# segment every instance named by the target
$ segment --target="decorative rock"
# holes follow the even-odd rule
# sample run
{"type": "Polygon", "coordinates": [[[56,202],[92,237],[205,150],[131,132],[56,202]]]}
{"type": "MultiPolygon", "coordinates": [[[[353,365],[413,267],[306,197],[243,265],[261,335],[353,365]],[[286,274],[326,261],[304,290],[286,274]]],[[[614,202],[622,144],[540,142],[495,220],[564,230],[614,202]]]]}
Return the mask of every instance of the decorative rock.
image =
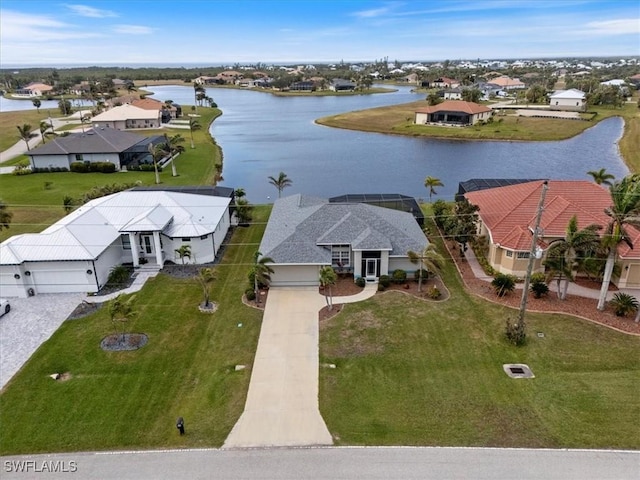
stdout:
{"type": "Polygon", "coordinates": [[[336,367],[336,365],[331,363],[326,363],[321,365],[326,368],[335,369],[336,367]]]}
{"type": "Polygon", "coordinates": [[[235,367],[235,371],[240,371],[245,369],[247,367],[244,365],[236,365],[235,367]]]}
{"type": "Polygon", "coordinates": [[[60,378],[60,374],[59,373],[55,373],[50,375],[49,375],[52,379],[57,380],[60,378]]]}

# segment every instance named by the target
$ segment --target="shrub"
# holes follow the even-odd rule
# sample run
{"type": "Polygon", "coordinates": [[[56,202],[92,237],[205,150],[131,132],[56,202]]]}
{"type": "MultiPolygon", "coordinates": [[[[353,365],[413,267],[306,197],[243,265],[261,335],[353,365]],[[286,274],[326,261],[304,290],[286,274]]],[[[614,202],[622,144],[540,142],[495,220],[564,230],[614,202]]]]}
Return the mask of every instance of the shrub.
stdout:
{"type": "Polygon", "coordinates": [[[18,176],[27,175],[33,173],[31,169],[28,168],[24,165],[16,165],[12,173],[13,175],[18,176]]]}
{"type": "Polygon", "coordinates": [[[106,284],[113,285],[122,285],[126,283],[129,279],[130,273],[129,269],[123,265],[119,265],[112,267],[106,284]]]}
{"type": "Polygon", "coordinates": [[[609,303],[614,309],[616,316],[620,316],[624,317],[631,313],[636,312],[640,306],[640,305],[635,297],[626,293],[616,293],[612,299],[609,303]]]}
{"type": "Polygon", "coordinates": [[[245,295],[248,301],[252,301],[255,300],[256,297],[255,292],[252,288],[247,288],[245,291],[245,295]]]}
{"type": "Polygon", "coordinates": [[[501,297],[514,290],[515,289],[516,279],[513,275],[498,273],[495,277],[491,283],[497,295],[501,297]]]}
{"type": "Polygon", "coordinates": [[[507,319],[506,324],[505,333],[507,340],[511,343],[516,346],[523,346],[526,342],[526,332],[524,326],[517,323],[511,323],[510,319],[507,319]]]}
{"type": "Polygon", "coordinates": [[[431,286],[427,291],[427,296],[431,299],[437,300],[442,296],[441,291],[435,286],[431,286]]]}
{"type": "Polygon", "coordinates": [[[451,213],[451,208],[449,204],[442,200],[438,200],[432,204],[432,210],[436,224],[441,228],[444,228],[444,223],[446,219],[451,213]]]}
{"type": "Polygon", "coordinates": [[[386,288],[390,286],[391,282],[391,278],[387,275],[381,275],[379,278],[379,285],[380,285],[384,288],[386,288]]]}
{"type": "Polygon", "coordinates": [[[80,173],[87,173],[90,171],[88,165],[83,162],[72,162],[70,165],[70,170],[71,172],[80,173]]]}
{"type": "Polygon", "coordinates": [[[414,279],[416,283],[419,282],[420,278],[420,271],[422,271],[422,278],[423,282],[427,280],[429,277],[429,271],[425,269],[419,269],[414,272],[414,279]]]}
{"type": "Polygon", "coordinates": [[[533,294],[535,298],[541,298],[541,296],[545,295],[549,292],[549,288],[545,281],[545,275],[541,272],[537,272],[532,274],[530,278],[530,290],[533,294]]]}
{"type": "Polygon", "coordinates": [[[364,287],[366,283],[366,281],[364,277],[358,277],[355,281],[356,285],[359,287],[364,287]]]}
{"type": "Polygon", "coordinates": [[[407,272],[401,269],[397,269],[393,271],[392,275],[393,283],[398,284],[403,284],[405,283],[407,278],[407,272]]]}
{"type": "Polygon", "coordinates": [[[95,163],[89,164],[89,168],[91,172],[109,173],[113,173],[117,170],[115,164],[108,162],[93,162],[95,163]]]}

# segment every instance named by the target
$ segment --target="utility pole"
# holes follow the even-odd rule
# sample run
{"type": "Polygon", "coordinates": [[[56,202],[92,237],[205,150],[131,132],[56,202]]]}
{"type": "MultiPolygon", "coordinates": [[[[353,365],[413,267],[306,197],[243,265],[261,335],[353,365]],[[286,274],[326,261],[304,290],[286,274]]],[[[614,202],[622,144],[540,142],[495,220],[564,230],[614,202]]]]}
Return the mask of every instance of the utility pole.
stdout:
{"type": "Polygon", "coordinates": [[[532,273],[535,257],[539,232],[539,226],[541,221],[541,217],[544,209],[544,203],[546,192],[548,188],[548,181],[545,180],[542,185],[542,190],[540,200],[537,209],[537,214],[534,228],[532,241],[527,270],[524,282],[521,302],[517,325],[518,329],[524,332],[525,324],[524,318],[526,309],[530,279],[532,273]]]}

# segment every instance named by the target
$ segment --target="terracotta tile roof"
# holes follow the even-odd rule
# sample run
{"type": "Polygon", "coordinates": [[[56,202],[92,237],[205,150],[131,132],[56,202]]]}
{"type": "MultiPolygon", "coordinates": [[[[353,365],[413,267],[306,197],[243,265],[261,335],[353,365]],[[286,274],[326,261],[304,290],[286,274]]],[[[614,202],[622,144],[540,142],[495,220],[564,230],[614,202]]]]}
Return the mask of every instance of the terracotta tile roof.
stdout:
{"type": "MultiPolygon", "coordinates": [[[[527,251],[531,246],[531,232],[535,224],[537,207],[540,199],[542,182],[536,181],[519,184],[465,193],[465,197],[472,203],[480,207],[478,214],[490,233],[492,242],[508,249],[527,251]]],[[[563,238],[568,224],[572,216],[576,215],[580,229],[592,224],[607,225],[609,218],[603,210],[611,204],[610,195],[608,190],[592,182],[584,180],[551,180],[546,194],[541,226],[543,232],[542,241],[546,242],[559,238],[563,238]]],[[[624,258],[640,258],[640,231],[628,226],[627,230],[637,248],[633,251],[624,243],[618,249],[619,255],[624,258]]]]}
{"type": "MultiPolygon", "coordinates": [[[[131,105],[147,110],[155,110],[157,111],[162,110],[165,105],[163,102],[150,98],[145,98],[143,99],[138,99],[131,101],[131,105]]],[[[172,106],[171,109],[174,110],[177,108],[172,106]]]]}
{"type": "Polygon", "coordinates": [[[471,102],[468,102],[460,100],[446,100],[436,105],[422,108],[415,111],[417,113],[426,113],[430,114],[442,111],[452,111],[463,112],[469,114],[477,114],[491,111],[491,108],[471,102]]]}

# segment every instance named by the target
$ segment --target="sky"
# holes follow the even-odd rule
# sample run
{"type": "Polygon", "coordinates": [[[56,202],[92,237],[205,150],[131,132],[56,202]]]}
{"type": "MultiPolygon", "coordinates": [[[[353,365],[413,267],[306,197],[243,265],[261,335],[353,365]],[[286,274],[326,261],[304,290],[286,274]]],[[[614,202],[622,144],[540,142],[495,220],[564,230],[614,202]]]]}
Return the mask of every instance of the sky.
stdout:
{"type": "Polygon", "coordinates": [[[262,63],[295,64],[309,63],[366,62],[387,57],[391,61],[423,61],[454,60],[640,56],[640,0],[417,0],[395,1],[358,0],[121,0],[72,0],[67,3],[54,0],[0,0],[0,67],[26,66],[141,65],[222,65],[262,63]]]}

